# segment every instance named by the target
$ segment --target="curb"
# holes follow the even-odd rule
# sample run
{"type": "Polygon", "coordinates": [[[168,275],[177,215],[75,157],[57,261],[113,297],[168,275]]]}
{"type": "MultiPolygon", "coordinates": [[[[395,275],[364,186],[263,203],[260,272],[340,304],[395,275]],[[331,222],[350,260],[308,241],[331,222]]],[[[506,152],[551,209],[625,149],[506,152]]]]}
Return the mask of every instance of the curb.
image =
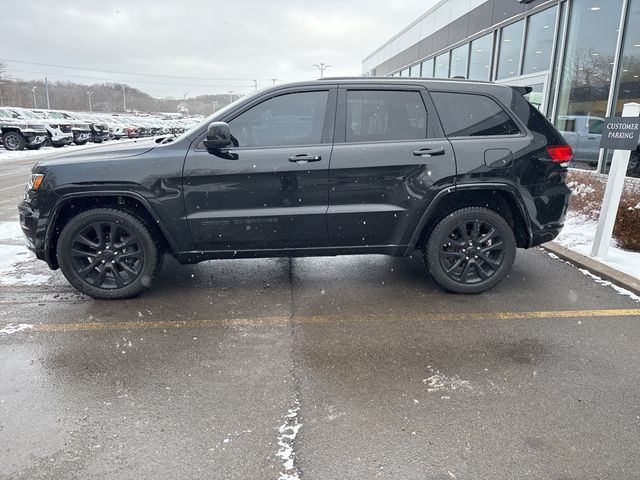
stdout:
{"type": "Polygon", "coordinates": [[[555,242],[549,242],[541,245],[542,248],[579,267],[588,270],[593,274],[618,286],[630,291],[636,295],[640,295],[640,280],[632,276],[617,270],[596,260],[573,251],[555,242]]]}

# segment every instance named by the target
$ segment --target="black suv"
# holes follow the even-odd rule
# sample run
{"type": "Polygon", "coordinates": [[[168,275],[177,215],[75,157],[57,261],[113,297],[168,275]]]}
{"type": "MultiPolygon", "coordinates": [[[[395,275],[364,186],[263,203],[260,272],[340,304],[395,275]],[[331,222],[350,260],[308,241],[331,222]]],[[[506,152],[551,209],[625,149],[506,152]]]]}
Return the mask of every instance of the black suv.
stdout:
{"type": "Polygon", "coordinates": [[[423,251],[426,264],[436,282],[450,292],[477,293],[493,287],[508,275],[518,247],[529,248],[555,238],[562,228],[570,192],[564,180],[572,151],[560,134],[524,97],[528,89],[473,81],[382,78],[335,78],[280,86],[238,100],[179,137],[169,136],[62,154],[35,165],[19,211],[21,224],[31,249],[53,269],[60,268],[72,286],[95,298],[109,299],[131,297],[150,285],[166,252],[183,264],[223,258],[365,254],[410,255],[417,247],[423,251]]]}

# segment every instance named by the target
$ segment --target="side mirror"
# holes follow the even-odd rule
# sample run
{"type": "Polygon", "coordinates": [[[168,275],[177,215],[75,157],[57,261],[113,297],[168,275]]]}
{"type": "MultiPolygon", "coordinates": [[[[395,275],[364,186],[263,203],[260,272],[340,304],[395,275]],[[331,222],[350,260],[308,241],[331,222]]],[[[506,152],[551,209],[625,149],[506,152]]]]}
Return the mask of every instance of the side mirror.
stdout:
{"type": "Polygon", "coordinates": [[[209,151],[216,151],[229,146],[233,144],[230,131],[230,128],[228,124],[224,122],[212,122],[208,127],[206,139],[204,141],[205,148],[209,151]]]}

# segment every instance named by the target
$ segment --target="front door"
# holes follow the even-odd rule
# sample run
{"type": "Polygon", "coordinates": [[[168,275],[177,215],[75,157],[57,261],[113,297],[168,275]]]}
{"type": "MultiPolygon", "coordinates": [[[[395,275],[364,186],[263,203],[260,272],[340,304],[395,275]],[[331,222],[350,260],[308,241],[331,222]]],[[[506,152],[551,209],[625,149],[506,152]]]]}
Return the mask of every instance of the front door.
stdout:
{"type": "Polygon", "coordinates": [[[331,155],[334,111],[336,93],[329,85],[309,90],[277,92],[228,119],[232,135],[237,146],[212,154],[205,149],[201,140],[195,142],[185,161],[184,182],[185,201],[188,223],[195,248],[204,251],[278,250],[327,246],[326,214],[328,199],[327,175],[331,155]]]}

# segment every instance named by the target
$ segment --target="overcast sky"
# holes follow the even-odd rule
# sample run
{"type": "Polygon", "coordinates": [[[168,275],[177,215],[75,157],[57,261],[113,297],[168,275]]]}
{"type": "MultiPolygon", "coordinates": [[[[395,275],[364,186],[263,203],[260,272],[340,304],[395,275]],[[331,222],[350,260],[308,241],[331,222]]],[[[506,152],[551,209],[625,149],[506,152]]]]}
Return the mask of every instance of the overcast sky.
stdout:
{"type": "Polygon", "coordinates": [[[0,18],[0,59],[7,61],[8,74],[16,78],[32,79],[47,76],[50,81],[67,80],[88,84],[109,81],[127,83],[157,97],[189,97],[205,93],[249,92],[254,89],[251,79],[257,79],[260,88],[273,84],[271,80],[288,81],[317,78],[319,73],[312,64],[324,62],[332,65],[325,75],[360,75],[362,59],[438,2],[434,0],[396,0],[392,1],[338,0],[301,1],[289,0],[239,0],[234,2],[198,1],[161,1],[155,0],[81,2],[69,0],[43,1],[4,1],[0,18]],[[73,70],[47,66],[16,63],[10,60],[77,67],[73,70]],[[104,70],[123,73],[106,73],[97,70],[104,70]],[[201,78],[171,78],[167,76],[201,78]]]}

